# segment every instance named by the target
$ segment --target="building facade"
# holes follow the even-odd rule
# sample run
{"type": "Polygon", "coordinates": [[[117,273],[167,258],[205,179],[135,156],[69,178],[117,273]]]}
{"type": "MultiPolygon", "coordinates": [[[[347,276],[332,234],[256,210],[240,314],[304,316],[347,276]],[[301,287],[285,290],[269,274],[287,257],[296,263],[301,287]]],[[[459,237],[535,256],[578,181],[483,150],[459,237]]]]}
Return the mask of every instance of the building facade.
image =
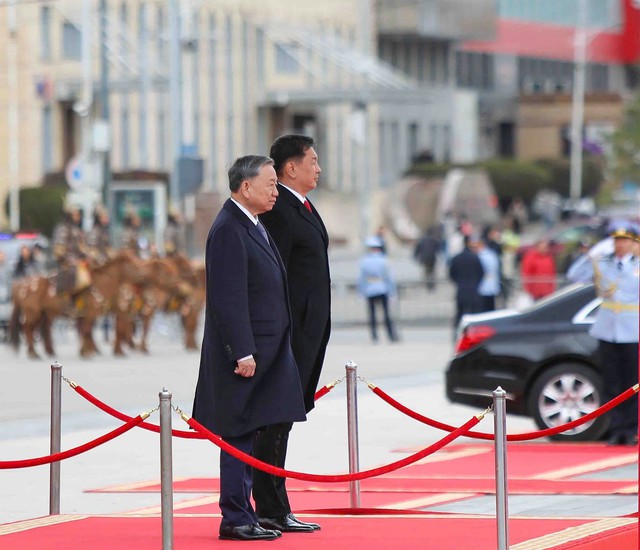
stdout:
{"type": "Polygon", "coordinates": [[[17,158],[17,168],[9,175],[0,173],[0,197],[19,186],[39,184],[47,173],[62,172],[72,163],[83,166],[79,193],[100,201],[105,154],[112,172],[140,170],[172,173],[167,199],[195,211],[194,193],[185,194],[176,179],[178,159],[202,159],[203,177],[198,193],[227,193],[227,167],[237,156],[251,152],[266,152],[272,140],[283,132],[302,132],[316,137],[323,169],[320,187],[357,196],[363,232],[368,224],[367,197],[377,188],[392,185],[418,155],[427,151],[440,161],[452,157],[455,105],[451,100],[455,87],[454,49],[458,39],[491,37],[491,10],[476,23],[472,17],[460,28],[459,19],[474,5],[492,6],[492,1],[393,2],[382,0],[326,0],[322,2],[298,2],[287,0],[47,0],[0,7],[0,44],[0,64],[16,75],[18,85],[12,89],[0,81],[1,112],[18,112],[19,125],[6,124],[0,136],[0,161],[9,166],[9,157],[17,158]],[[416,27],[403,28],[401,21],[415,9],[422,19],[416,27]],[[10,142],[19,144],[18,154],[11,154],[10,142]]]}
{"type": "Polygon", "coordinates": [[[584,139],[586,144],[614,128],[620,119],[626,100],[640,89],[640,4],[635,0],[497,0],[499,16],[496,37],[491,41],[468,41],[461,43],[456,53],[456,84],[460,88],[478,93],[479,127],[479,157],[508,156],[535,158],[539,156],[561,156],[567,154],[576,65],[576,43],[580,26],[584,24],[586,41],[585,56],[584,139]],[[581,16],[580,1],[585,8],[581,16]],[[532,108],[538,113],[532,116],[532,108]]]}

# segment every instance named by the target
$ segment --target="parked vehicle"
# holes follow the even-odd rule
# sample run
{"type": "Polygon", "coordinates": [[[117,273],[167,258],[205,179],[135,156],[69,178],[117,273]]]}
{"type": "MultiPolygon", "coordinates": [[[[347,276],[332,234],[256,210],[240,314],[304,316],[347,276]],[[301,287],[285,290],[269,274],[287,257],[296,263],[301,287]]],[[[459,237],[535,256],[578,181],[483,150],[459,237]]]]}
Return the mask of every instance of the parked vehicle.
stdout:
{"type": "MultiPolygon", "coordinates": [[[[602,396],[601,368],[596,354],[597,342],[588,332],[601,301],[595,294],[594,286],[573,284],[536,303],[523,311],[503,310],[482,314],[463,316],[455,353],[446,370],[446,393],[450,401],[484,408],[492,402],[492,393],[499,385],[507,393],[507,412],[532,417],[541,430],[577,419],[594,410],[603,403],[602,396]]],[[[598,440],[607,431],[608,419],[602,416],[568,432],[553,436],[553,439],[569,441],[598,440]]]]}

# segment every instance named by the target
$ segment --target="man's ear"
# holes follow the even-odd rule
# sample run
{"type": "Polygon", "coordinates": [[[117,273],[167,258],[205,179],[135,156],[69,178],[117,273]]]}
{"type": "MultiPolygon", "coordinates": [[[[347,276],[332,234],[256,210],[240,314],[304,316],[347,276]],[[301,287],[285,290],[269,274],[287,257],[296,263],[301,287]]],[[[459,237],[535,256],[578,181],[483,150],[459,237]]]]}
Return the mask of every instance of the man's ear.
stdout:
{"type": "Polygon", "coordinates": [[[290,160],[285,163],[284,168],[284,173],[291,178],[294,178],[296,174],[296,166],[294,160],[290,160]]]}
{"type": "Polygon", "coordinates": [[[240,187],[240,191],[243,197],[248,198],[249,194],[250,186],[249,180],[245,180],[241,183],[240,187]]]}

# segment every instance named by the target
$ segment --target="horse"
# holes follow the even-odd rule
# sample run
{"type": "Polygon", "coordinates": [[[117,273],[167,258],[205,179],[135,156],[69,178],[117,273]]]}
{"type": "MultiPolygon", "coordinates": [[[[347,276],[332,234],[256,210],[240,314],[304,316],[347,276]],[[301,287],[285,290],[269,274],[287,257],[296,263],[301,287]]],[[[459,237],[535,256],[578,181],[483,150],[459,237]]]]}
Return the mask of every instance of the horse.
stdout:
{"type": "MultiPolygon", "coordinates": [[[[45,350],[50,356],[54,354],[51,332],[51,327],[54,319],[60,315],[76,319],[76,324],[81,344],[80,357],[89,357],[99,352],[93,337],[93,327],[98,317],[114,310],[118,313],[118,306],[122,306],[122,300],[118,299],[122,288],[129,282],[137,283],[146,277],[145,266],[137,262],[130,252],[122,251],[101,265],[88,265],[91,276],[91,285],[77,292],[56,294],[54,277],[41,276],[18,281],[14,285],[12,295],[13,309],[9,329],[9,341],[17,352],[19,345],[21,328],[25,335],[28,357],[39,358],[34,346],[34,333],[39,327],[42,333],[45,350]]],[[[115,347],[121,346],[121,342],[116,341],[115,347]]]]}

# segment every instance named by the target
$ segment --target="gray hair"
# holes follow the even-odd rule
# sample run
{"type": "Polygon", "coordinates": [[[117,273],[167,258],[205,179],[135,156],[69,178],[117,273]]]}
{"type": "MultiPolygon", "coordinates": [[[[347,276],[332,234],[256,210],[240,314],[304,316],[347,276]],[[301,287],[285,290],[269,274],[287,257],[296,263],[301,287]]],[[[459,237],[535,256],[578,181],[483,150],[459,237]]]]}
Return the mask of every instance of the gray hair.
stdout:
{"type": "Polygon", "coordinates": [[[242,157],[237,158],[234,163],[228,171],[229,184],[229,188],[233,194],[238,191],[242,182],[257,176],[264,165],[273,165],[274,161],[270,157],[259,155],[247,155],[242,157]]]}

